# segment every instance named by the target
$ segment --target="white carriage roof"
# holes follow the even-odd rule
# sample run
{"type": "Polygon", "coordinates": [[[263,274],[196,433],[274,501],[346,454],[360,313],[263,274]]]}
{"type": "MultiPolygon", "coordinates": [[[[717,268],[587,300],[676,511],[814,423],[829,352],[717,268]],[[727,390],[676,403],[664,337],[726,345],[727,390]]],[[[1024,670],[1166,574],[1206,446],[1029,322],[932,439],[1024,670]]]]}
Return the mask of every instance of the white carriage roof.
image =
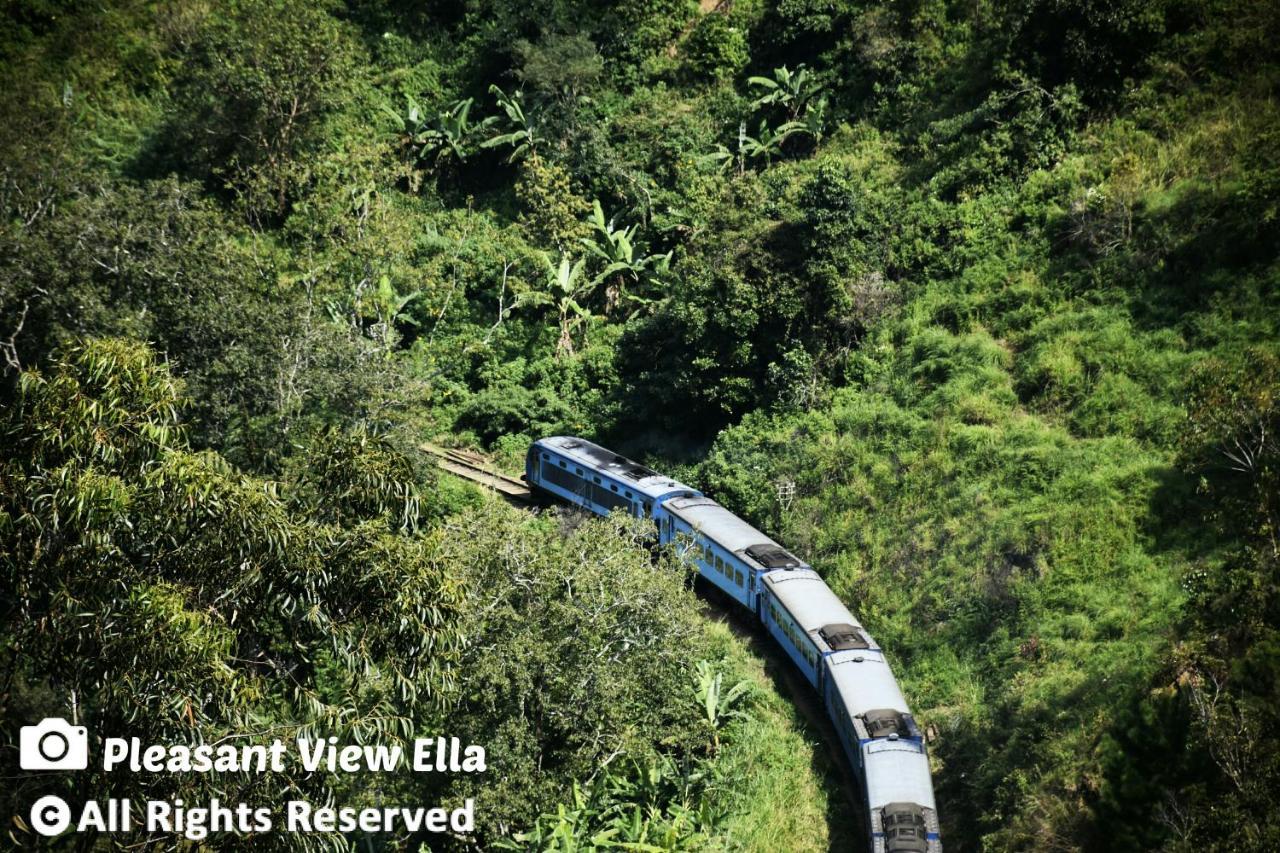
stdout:
{"type": "Polygon", "coordinates": [[[704,536],[732,553],[746,552],[747,557],[762,568],[768,569],[801,567],[805,564],[765,534],[744,521],[710,498],[698,497],[674,497],[664,504],[665,508],[704,536]]]}
{"type": "Polygon", "coordinates": [[[879,809],[890,803],[903,802],[914,803],[928,809],[936,809],[927,756],[921,747],[912,741],[880,739],[869,742],[862,746],[865,761],[867,794],[870,808],[879,809]]]}
{"type": "Polygon", "coordinates": [[[825,659],[834,686],[851,714],[863,714],[873,710],[889,709],[905,713],[911,713],[882,651],[868,649],[864,650],[838,652],[825,659]]]}
{"type": "Polygon", "coordinates": [[[695,489],[584,439],[570,436],[554,436],[541,439],[535,444],[544,445],[592,469],[606,473],[631,484],[632,488],[650,498],[657,498],[675,491],[687,491],[693,494],[699,494],[695,489]]]}
{"type": "Polygon", "coordinates": [[[787,572],[774,572],[764,576],[764,581],[805,632],[821,629],[827,625],[840,624],[852,625],[860,629],[864,627],[812,569],[801,569],[787,572]]]}

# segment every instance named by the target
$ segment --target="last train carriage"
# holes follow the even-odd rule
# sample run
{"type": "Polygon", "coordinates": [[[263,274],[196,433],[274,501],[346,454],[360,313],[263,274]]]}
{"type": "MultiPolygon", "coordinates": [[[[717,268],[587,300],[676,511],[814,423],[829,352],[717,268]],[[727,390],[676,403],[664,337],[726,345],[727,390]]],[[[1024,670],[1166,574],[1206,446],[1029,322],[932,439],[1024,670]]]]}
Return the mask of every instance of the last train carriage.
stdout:
{"type": "Polygon", "coordinates": [[[581,438],[559,436],[535,440],[527,454],[525,479],[533,489],[604,516],[615,509],[656,522],[661,543],[679,542],[703,578],[750,612],[816,690],[834,726],[850,764],[861,784],[872,853],[941,853],[938,819],[924,740],[879,645],[811,567],[777,543],[699,491],[581,438]]]}

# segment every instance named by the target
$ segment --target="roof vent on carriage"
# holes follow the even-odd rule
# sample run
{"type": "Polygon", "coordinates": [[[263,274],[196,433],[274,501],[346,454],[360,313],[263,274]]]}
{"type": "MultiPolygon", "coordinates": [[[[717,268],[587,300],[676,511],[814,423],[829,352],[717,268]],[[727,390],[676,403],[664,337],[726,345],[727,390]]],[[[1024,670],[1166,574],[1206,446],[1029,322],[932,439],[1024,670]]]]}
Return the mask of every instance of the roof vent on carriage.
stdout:
{"type": "Polygon", "coordinates": [[[768,569],[790,569],[803,567],[804,563],[784,549],[774,543],[763,543],[747,547],[744,552],[756,562],[768,569]]]}
{"type": "Polygon", "coordinates": [[[928,848],[926,821],[923,808],[915,803],[889,803],[882,809],[882,825],[886,841],[885,850],[889,853],[925,853],[928,848]]]}
{"type": "Polygon", "coordinates": [[[870,642],[864,633],[854,625],[842,623],[827,624],[819,630],[819,634],[829,647],[835,651],[841,651],[855,649],[870,649],[870,642]]]}
{"type": "Polygon", "coordinates": [[[872,738],[885,738],[896,739],[900,737],[912,737],[912,730],[906,715],[899,711],[891,709],[874,709],[858,715],[865,725],[868,735],[872,738]]]}

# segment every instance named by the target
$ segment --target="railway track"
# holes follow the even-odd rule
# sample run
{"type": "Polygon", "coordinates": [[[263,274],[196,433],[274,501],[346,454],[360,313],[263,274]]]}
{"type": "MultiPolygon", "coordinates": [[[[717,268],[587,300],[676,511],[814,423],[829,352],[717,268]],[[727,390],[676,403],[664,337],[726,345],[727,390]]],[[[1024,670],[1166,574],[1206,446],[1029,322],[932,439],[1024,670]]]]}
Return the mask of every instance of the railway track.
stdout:
{"type": "Polygon", "coordinates": [[[486,488],[514,505],[525,507],[533,506],[537,501],[528,486],[523,480],[495,471],[484,457],[472,451],[442,447],[429,443],[422,443],[418,448],[433,457],[441,469],[486,488]]]}

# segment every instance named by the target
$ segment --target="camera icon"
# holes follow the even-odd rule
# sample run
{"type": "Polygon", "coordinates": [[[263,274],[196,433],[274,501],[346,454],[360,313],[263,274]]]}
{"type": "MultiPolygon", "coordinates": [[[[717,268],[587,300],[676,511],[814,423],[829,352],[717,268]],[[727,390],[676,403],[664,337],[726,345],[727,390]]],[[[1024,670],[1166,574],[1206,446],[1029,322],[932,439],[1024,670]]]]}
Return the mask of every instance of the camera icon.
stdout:
{"type": "Polygon", "coordinates": [[[73,726],[62,718],[46,718],[38,724],[21,727],[20,732],[20,768],[26,770],[71,770],[86,769],[88,761],[87,731],[85,727],[73,726]]]}

